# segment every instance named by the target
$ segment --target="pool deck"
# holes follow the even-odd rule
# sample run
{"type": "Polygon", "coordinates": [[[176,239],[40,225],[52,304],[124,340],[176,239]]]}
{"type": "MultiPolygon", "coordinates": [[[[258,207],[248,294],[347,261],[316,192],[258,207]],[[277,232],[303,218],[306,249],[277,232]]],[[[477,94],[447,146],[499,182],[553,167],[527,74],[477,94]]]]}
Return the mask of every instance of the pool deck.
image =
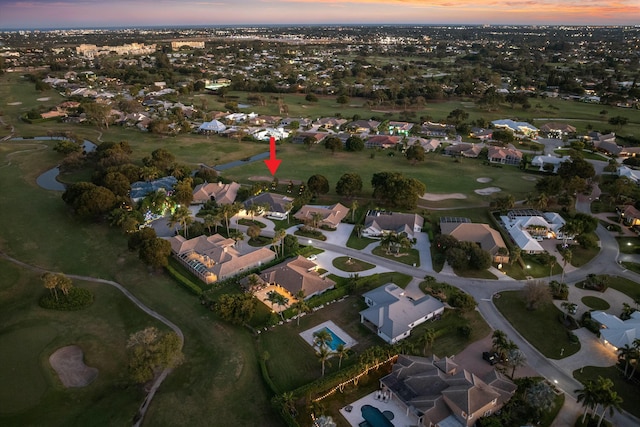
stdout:
{"type": "Polygon", "coordinates": [[[310,346],[314,347],[314,338],[313,334],[318,331],[326,327],[326,328],[330,329],[333,333],[345,343],[345,347],[348,348],[355,346],[358,343],[354,339],[338,326],[334,322],[330,320],[322,323],[304,331],[299,334],[310,346]]]}
{"type": "Polygon", "coordinates": [[[395,415],[391,421],[391,423],[396,427],[405,427],[417,425],[417,420],[413,419],[406,415],[406,411],[395,401],[391,399],[386,401],[376,399],[376,395],[378,392],[376,391],[340,409],[340,413],[352,427],[358,427],[361,422],[365,421],[362,415],[361,408],[365,405],[370,405],[377,408],[382,412],[386,411],[390,411],[395,415]],[[345,408],[351,407],[351,411],[349,413],[345,408]]]}

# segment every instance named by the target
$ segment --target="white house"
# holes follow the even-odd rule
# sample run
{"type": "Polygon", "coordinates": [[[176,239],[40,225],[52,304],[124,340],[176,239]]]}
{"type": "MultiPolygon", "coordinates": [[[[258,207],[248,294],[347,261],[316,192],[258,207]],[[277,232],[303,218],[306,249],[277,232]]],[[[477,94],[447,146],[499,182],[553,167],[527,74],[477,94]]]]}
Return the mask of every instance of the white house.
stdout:
{"type": "Polygon", "coordinates": [[[276,141],[284,139],[288,137],[290,133],[286,130],[281,127],[279,128],[271,128],[261,129],[255,132],[252,136],[256,139],[262,141],[269,141],[272,136],[276,141]]]}
{"type": "Polygon", "coordinates": [[[362,233],[364,237],[376,238],[392,232],[399,234],[405,232],[409,238],[413,238],[415,233],[421,232],[424,221],[424,218],[416,214],[410,214],[390,212],[372,211],[366,216],[362,233]]]}
{"type": "Polygon", "coordinates": [[[550,154],[540,156],[535,156],[531,162],[531,165],[539,167],[539,170],[543,172],[545,165],[553,165],[553,172],[556,173],[559,167],[563,162],[570,161],[570,156],[557,157],[550,154]]]}
{"type": "Polygon", "coordinates": [[[624,321],[615,316],[602,311],[592,311],[591,318],[601,324],[600,338],[603,343],[612,347],[615,352],[626,345],[632,346],[634,341],[640,338],[640,312],[636,311],[632,313],[630,318],[624,321]]]}
{"type": "Polygon", "coordinates": [[[444,303],[430,296],[426,295],[417,300],[405,295],[405,291],[393,283],[389,283],[364,294],[364,298],[368,308],[360,312],[361,322],[373,328],[380,337],[388,343],[393,344],[409,336],[412,329],[422,323],[444,312],[444,303]]]}
{"type": "Polygon", "coordinates": [[[631,181],[639,185],[640,181],[640,171],[632,169],[626,166],[620,166],[617,170],[617,174],[621,177],[625,177],[631,181]]]}
{"type": "Polygon", "coordinates": [[[211,120],[213,121],[203,123],[203,124],[199,126],[198,131],[200,133],[216,133],[224,131],[226,127],[223,123],[217,120],[211,120]]]}
{"type": "Polygon", "coordinates": [[[544,248],[538,243],[538,240],[554,238],[562,238],[563,236],[560,230],[565,223],[564,218],[558,214],[553,212],[547,212],[543,213],[533,209],[514,209],[505,216],[500,217],[503,224],[513,240],[524,253],[536,253],[543,252],[544,248]]]}

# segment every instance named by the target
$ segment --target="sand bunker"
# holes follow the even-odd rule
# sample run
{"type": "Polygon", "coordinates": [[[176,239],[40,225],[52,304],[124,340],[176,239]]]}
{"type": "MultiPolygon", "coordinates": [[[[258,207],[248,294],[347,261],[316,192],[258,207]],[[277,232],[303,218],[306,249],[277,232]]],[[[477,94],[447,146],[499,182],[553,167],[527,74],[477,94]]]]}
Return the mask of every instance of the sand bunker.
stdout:
{"type": "Polygon", "coordinates": [[[50,99],[50,97],[44,97],[40,98],[37,98],[37,101],[49,101],[50,99]]]}
{"type": "Polygon", "coordinates": [[[459,193],[438,194],[432,193],[425,193],[424,195],[420,197],[422,199],[428,201],[439,201],[451,199],[466,199],[467,197],[466,195],[459,193]]]}
{"type": "Polygon", "coordinates": [[[501,189],[497,187],[488,187],[486,188],[478,189],[474,190],[475,193],[481,195],[490,195],[494,193],[502,191],[501,190],[501,189]]]}
{"type": "Polygon", "coordinates": [[[529,181],[537,181],[537,178],[535,176],[525,175],[521,177],[523,178],[522,179],[529,181]]]}
{"type": "Polygon", "coordinates": [[[83,357],[83,352],[81,348],[75,345],[71,345],[56,350],[49,358],[49,362],[58,375],[61,381],[65,387],[84,387],[92,383],[96,378],[98,374],[98,368],[90,367],[84,364],[83,357]]]}
{"type": "Polygon", "coordinates": [[[22,105],[22,102],[11,102],[7,103],[7,105],[12,106],[22,105]]]}
{"type": "Polygon", "coordinates": [[[488,183],[492,181],[492,178],[486,177],[481,177],[476,179],[476,181],[480,183],[488,183]]]}

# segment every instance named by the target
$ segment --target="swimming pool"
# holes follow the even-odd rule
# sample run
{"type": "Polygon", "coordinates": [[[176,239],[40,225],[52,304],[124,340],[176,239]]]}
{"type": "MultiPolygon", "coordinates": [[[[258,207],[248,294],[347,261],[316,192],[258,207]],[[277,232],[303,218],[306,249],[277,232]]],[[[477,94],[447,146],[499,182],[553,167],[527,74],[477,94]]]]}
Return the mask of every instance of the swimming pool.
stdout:
{"type": "Polygon", "coordinates": [[[332,340],[327,343],[327,344],[329,348],[333,351],[336,351],[337,347],[342,344],[343,345],[347,344],[330,329],[327,327],[325,327],[315,332],[318,332],[322,330],[326,330],[330,335],[332,340]]]}

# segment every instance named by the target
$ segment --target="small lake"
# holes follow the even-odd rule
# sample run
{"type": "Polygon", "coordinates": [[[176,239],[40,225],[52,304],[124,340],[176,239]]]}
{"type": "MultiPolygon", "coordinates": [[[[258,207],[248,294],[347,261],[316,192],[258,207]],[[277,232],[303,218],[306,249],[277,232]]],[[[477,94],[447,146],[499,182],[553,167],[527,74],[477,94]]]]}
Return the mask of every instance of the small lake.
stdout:
{"type": "Polygon", "coordinates": [[[235,167],[262,160],[269,158],[270,152],[265,152],[253,156],[246,159],[240,160],[235,161],[220,165],[214,166],[214,169],[219,172],[235,167]]]}
{"type": "MultiPolygon", "coordinates": [[[[56,166],[37,177],[36,182],[43,189],[54,191],[65,191],[65,185],[57,180],[58,175],[60,174],[60,170],[58,166],[56,166]]],[[[62,140],[67,139],[62,137],[50,137],[45,137],[23,138],[22,137],[12,138],[11,141],[26,141],[33,140],[37,141],[50,140],[62,140]]],[[[88,140],[83,140],[83,151],[87,153],[94,151],[96,149],[97,145],[88,140]]]]}

